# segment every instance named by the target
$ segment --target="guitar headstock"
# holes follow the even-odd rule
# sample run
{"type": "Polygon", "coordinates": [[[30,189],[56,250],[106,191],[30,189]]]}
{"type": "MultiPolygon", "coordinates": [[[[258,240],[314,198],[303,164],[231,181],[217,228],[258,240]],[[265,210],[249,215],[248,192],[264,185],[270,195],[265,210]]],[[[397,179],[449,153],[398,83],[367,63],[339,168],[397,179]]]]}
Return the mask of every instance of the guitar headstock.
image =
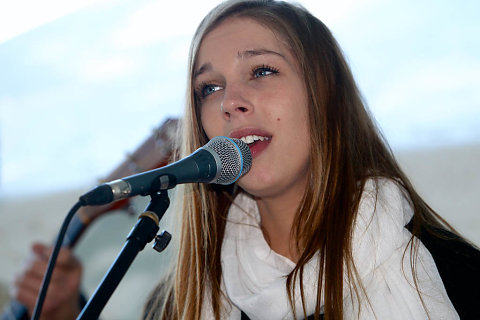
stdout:
{"type": "MultiPolygon", "coordinates": [[[[142,172],[158,168],[167,165],[171,160],[174,153],[175,144],[179,124],[179,120],[175,119],[167,119],[156,129],[153,132],[134,152],[127,155],[126,159],[101,181],[101,183],[111,181],[142,172]]],[[[130,203],[130,199],[126,199],[101,206],[91,206],[83,207],[77,212],[76,217],[77,223],[79,230],[70,234],[68,245],[72,246],[87,226],[97,218],[110,211],[122,209],[128,207],[130,203]]]]}

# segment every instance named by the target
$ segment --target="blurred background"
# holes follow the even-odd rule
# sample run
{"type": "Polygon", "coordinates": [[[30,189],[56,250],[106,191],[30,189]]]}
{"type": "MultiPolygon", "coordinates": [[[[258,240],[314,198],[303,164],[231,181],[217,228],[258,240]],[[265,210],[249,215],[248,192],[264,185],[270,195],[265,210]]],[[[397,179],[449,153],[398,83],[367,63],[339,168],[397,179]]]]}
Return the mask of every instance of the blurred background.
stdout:
{"type": "MultiPolygon", "coordinates": [[[[96,184],[122,162],[166,119],[180,117],[183,109],[189,43],[199,21],[218,1],[105,0],[46,1],[20,0],[0,3],[0,267],[0,308],[6,301],[7,288],[20,269],[33,240],[52,241],[64,217],[79,195],[96,184]]],[[[363,95],[403,167],[419,191],[437,211],[476,244],[480,244],[480,168],[480,37],[480,2],[472,0],[453,2],[445,0],[407,1],[353,0],[327,1],[310,0],[299,2],[328,25],[344,50],[363,95]]],[[[91,294],[124,243],[126,237],[137,216],[119,212],[101,218],[88,231],[76,249],[85,265],[84,292],[91,294]]],[[[132,319],[138,316],[143,300],[158,278],[165,258],[148,248],[140,254],[102,314],[102,319],[132,319]]],[[[139,212],[146,199],[137,199],[139,212]]]]}

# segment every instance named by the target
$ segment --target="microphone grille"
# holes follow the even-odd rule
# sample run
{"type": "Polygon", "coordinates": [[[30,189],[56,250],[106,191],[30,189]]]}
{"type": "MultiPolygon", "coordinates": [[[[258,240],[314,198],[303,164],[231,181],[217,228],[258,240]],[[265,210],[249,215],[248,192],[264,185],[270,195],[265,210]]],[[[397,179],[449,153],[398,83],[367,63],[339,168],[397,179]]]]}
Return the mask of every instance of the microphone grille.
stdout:
{"type": "Polygon", "coordinates": [[[221,165],[221,170],[220,174],[217,174],[217,178],[211,182],[226,185],[233,183],[249,171],[252,164],[252,157],[248,145],[241,140],[227,137],[218,136],[210,140],[205,146],[214,151],[219,157],[221,165]]]}

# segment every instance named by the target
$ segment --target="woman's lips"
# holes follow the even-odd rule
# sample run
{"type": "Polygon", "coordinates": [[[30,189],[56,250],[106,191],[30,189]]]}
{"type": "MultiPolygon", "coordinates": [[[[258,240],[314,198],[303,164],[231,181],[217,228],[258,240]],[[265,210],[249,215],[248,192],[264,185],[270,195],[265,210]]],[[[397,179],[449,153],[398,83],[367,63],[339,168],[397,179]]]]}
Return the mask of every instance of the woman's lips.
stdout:
{"type": "Polygon", "coordinates": [[[258,140],[252,143],[248,144],[248,146],[251,152],[252,156],[252,158],[254,158],[267,148],[271,141],[271,139],[267,139],[269,140],[262,140],[264,141],[258,140]]]}
{"type": "Polygon", "coordinates": [[[248,145],[252,155],[252,158],[254,158],[264,151],[268,147],[272,140],[272,135],[264,130],[252,128],[245,128],[243,129],[235,130],[231,132],[229,136],[232,138],[236,138],[241,140],[248,145]]]}

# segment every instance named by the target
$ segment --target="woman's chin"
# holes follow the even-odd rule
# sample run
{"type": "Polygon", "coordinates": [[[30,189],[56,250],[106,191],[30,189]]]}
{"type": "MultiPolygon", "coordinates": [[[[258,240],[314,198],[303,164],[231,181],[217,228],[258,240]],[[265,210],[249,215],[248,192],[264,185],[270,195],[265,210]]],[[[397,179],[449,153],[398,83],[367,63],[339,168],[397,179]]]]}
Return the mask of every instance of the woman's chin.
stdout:
{"type": "Polygon", "coordinates": [[[261,177],[249,173],[238,180],[238,186],[242,188],[242,190],[255,197],[262,197],[267,195],[271,192],[274,187],[274,184],[267,182],[270,180],[265,177],[261,177]]]}

